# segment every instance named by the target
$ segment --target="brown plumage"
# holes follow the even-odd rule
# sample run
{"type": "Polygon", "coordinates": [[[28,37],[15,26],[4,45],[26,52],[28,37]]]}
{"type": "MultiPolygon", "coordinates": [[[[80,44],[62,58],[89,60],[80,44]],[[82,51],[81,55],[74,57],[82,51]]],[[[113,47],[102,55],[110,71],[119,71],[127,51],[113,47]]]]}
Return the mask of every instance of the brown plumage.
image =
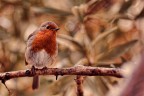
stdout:
{"type": "MultiPolygon", "coordinates": [[[[51,65],[54,61],[56,57],[58,49],[57,50],[56,34],[56,33],[59,29],[57,25],[53,22],[44,22],[38,29],[31,34],[29,36],[27,41],[27,45],[25,53],[25,57],[26,65],[31,65],[33,66],[32,69],[33,72],[35,68],[40,68],[40,69],[44,67],[49,67],[49,65],[51,65]]],[[[37,89],[38,87],[38,83],[39,81],[38,76],[34,76],[33,81],[32,89],[33,87],[33,89],[37,89]]]]}

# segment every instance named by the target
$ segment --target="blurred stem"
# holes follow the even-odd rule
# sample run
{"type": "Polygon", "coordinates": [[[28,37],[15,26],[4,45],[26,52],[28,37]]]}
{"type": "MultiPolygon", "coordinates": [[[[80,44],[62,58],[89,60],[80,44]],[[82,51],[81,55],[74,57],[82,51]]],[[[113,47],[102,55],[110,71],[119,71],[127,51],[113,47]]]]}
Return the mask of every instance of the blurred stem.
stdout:
{"type": "Polygon", "coordinates": [[[17,7],[15,5],[14,10],[14,11],[12,15],[12,21],[14,29],[14,33],[13,36],[20,37],[20,31],[19,24],[17,24],[21,22],[18,22],[18,18],[16,13],[17,7]]]}
{"type": "Polygon", "coordinates": [[[82,85],[84,80],[83,76],[77,75],[76,77],[76,81],[75,79],[77,86],[77,96],[83,96],[83,92],[84,94],[83,89],[83,85],[82,85]]]}
{"type": "Polygon", "coordinates": [[[84,33],[83,40],[84,48],[83,49],[84,51],[83,52],[85,57],[87,58],[88,62],[88,66],[91,66],[92,64],[90,61],[88,49],[90,48],[87,46],[89,42],[90,42],[88,37],[86,31],[84,24],[81,24],[81,30],[83,30],[83,35],[84,33]]]}
{"type": "Polygon", "coordinates": [[[5,83],[5,80],[3,78],[2,82],[8,91],[9,95],[10,96],[11,96],[11,91],[10,90],[5,83]]]}

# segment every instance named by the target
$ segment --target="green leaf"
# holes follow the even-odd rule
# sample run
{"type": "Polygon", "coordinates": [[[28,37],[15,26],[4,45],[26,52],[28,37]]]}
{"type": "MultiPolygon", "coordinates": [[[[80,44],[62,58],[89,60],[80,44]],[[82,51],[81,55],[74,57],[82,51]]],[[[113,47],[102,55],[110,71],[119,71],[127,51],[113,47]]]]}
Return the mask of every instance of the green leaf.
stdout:
{"type": "Polygon", "coordinates": [[[125,53],[132,47],[134,46],[134,45],[137,41],[138,40],[133,40],[124,44],[122,44],[110,49],[108,52],[104,53],[101,54],[97,56],[97,60],[99,61],[104,60],[111,60],[121,56],[125,53]]]}

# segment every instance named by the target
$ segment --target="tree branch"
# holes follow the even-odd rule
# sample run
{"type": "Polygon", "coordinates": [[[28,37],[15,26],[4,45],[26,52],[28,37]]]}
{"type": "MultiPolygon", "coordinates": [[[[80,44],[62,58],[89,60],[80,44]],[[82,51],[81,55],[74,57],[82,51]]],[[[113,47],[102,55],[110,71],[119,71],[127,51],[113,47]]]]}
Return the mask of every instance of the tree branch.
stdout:
{"type": "Polygon", "coordinates": [[[96,67],[80,66],[75,66],[77,67],[63,68],[50,68],[36,69],[35,72],[31,72],[33,71],[30,69],[24,70],[14,71],[2,73],[0,75],[0,80],[5,81],[13,78],[26,77],[33,77],[35,75],[56,75],[56,76],[60,75],[64,76],[62,75],[77,75],[92,76],[112,76],[116,77],[121,78],[123,77],[121,73],[122,70],[121,69],[113,68],[108,68],[96,67]]]}
{"type": "Polygon", "coordinates": [[[77,96],[83,96],[83,92],[84,94],[83,89],[83,85],[84,77],[79,75],[77,75],[75,80],[77,85],[77,96]]]}

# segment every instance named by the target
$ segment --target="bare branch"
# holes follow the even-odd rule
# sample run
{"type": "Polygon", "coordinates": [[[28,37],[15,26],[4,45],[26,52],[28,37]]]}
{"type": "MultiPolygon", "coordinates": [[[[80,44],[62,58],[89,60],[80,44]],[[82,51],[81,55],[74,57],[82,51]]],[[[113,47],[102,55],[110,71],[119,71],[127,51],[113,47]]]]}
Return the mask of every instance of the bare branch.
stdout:
{"type": "Polygon", "coordinates": [[[82,83],[83,85],[84,77],[83,76],[77,75],[75,80],[77,85],[77,96],[83,96],[83,92],[84,94],[83,89],[82,83]]]}
{"type": "Polygon", "coordinates": [[[121,78],[123,77],[121,73],[122,70],[121,69],[113,68],[109,68],[95,67],[75,66],[77,67],[63,68],[57,68],[37,69],[36,68],[35,73],[30,70],[32,69],[22,70],[9,72],[1,73],[0,76],[0,80],[4,80],[5,81],[13,78],[26,77],[33,77],[35,75],[57,75],[55,76],[62,75],[77,75],[92,76],[112,76],[116,77],[121,78]]]}

